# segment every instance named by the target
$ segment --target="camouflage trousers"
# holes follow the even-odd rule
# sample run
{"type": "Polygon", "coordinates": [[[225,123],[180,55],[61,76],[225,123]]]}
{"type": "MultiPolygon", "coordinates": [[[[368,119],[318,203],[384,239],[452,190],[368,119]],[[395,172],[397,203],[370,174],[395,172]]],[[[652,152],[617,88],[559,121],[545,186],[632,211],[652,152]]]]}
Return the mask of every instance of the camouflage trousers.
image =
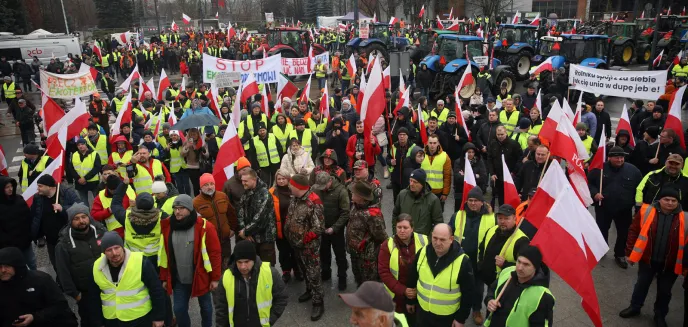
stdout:
{"type": "Polygon", "coordinates": [[[307,248],[303,249],[294,249],[298,259],[297,261],[300,268],[303,273],[306,284],[307,290],[311,292],[313,304],[319,304],[323,303],[323,291],[320,260],[319,245],[311,249],[307,248]]]}
{"type": "Polygon", "coordinates": [[[379,277],[377,269],[377,260],[371,260],[362,256],[358,254],[350,253],[352,271],[356,282],[359,286],[366,281],[379,281],[379,277]]]}

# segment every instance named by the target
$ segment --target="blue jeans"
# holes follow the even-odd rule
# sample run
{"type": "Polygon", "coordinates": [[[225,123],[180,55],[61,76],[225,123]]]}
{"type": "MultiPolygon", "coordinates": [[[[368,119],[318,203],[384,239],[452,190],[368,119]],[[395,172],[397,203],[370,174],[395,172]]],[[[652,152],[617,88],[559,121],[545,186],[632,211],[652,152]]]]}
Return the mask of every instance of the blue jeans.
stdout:
{"type": "Polygon", "coordinates": [[[384,150],[386,146],[383,146],[382,145],[380,154],[378,156],[378,161],[381,163],[382,167],[386,167],[387,166],[386,161],[384,154],[384,150]]]}
{"type": "Polygon", "coordinates": [[[638,264],[638,277],[632,293],[631,304],[632,308],[640,310],[643,305],[652,282],[655,277],[657,278],[657,290],[656,299],[654,305],[654,309],[655,315],[664,317],[668,314],[672,288],[678,276],[671,271],[664,271],[663,267],[657,268],[641,261],[638,264]]]}
{"type": "Polygon", "coordinates": [[[327,83],[327,78],[325,77],[321,77],[323,78],[318,78],[318,83],[319,87],[318,91],[319,91],[324,88],[327,83]]]}
{"type": "Polygon", "coordinates": [[[35,270],[37,269],[36,264],[36,259],[35,254],[33,250],[33,246],[30,244],[29,246],[24,249],[21,249],[24,258],[27,266],[29,270],[35,270]]]}
{"type": "Polygon", "coordinates": [[[191,195],[192,193],[191,188],[189,184],[189,178],[188,173],[184,170],[183,169],[176,173],[172,173],[171,175],[179,192],[179,194],[186,194],[191,195]]]}
{"type": "Polygon", "coordinates": [[[426,98],[429,97],[429,88],[427,88],[421,87],[421,96],[425,96],[426,98]]]}
{"type": "MultiPolygon", "coordinates": [[[[190,327],[191,323],[188,311],[189,311],[189,302],[192,290],[192,285],[190,284],[175,283],[173,291],[174,304],[173,305],[173,310],[177,319],[177,323],[179,327],[190,327]]],[[[211,293],[209,292],[197,298],[198,299],[202,320],[201,327],[212,327],[213,321],[212,322],[213,314],[213,305],[211,293]]]]}

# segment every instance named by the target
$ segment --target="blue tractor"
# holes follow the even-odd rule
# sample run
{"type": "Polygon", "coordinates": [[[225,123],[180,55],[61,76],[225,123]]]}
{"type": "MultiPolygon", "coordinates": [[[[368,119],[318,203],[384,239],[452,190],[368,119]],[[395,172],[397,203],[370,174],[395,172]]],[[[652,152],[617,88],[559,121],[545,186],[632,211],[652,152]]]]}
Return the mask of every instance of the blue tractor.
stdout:
{"type": "MultiPolygon", "coordinates": [[[[487,58],[483,55],[486,46],[481,37],[450,34],[442,34],[437,39],[433,51],[420,62],[420,66],[426,65],[433,75],[433,82],[430,90],[431,96],[442,96],[452,94],[458,84],[465,69],[471,69],[475,81],[480,68],[474,58],[478,57],[487,58]]],[[[508,66],[504,65],[497,59],[493,59],[492,84],[497,87],[491,91],[496,95],[499,87],[503,82],[511,92],[515,85],[515,78],[508,66]]],[[[472,85],[464,87],[460,92],[461,98],[468,98],[473,95],[477,85],[474,81],[472,85]]]]}
{"type": "Polygon", "coordinates": [[[537,37],[538,27],[533,25],[521,24],[502,24],[500,27],[498,37],[496,37],[493,44],[494,50],[494,57],[498,59],[506,65],[510,66],[517,78],[523,80],[528,78],[531,65],[531,58],[537,47],[537,37]]]}
{"type": "Polygon", "coordinates": [[[366,55],[375,54],[379,54],[383,55],[386,61],[389,62],[389,52],[406,50],[410,45],[409,40],[403,36],[393,36],[388,24],[384,23],[375,23],[370,25],[370,29],[369,38],[365,39],[358,37],[351,39],[347,44],[347,57],[352,53],[363,53],[366,55]]]}

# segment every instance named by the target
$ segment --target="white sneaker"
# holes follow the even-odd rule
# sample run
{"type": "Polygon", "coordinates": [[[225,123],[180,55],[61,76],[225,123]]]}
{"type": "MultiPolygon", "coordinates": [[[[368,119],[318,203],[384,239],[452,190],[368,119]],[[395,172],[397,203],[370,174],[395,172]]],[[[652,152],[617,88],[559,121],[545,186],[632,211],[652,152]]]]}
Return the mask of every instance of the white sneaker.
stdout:
{"type": "Polygon", "coordinates": [[[386,168],[387,167],[383,167],[384,171],[384,178],[387,179],[390,177],[389,169],[388,171],[386,168]]]}

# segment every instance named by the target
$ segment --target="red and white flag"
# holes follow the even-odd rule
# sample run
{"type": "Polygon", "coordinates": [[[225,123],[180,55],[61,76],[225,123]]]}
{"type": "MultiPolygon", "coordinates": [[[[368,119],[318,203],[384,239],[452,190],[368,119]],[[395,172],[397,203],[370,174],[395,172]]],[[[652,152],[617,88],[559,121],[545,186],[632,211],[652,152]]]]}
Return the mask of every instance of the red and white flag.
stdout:
{"type": "Polygon", "coordinates": [[[313,72],[314,57],[313,48],[314,47],[310,46],[308,51],[307,60],[308,58],[307,64],[307,68],[308,72],[312,74],[313,72]]]}
{"type": "Polygon", "coordinates": [[[674,57],[673,62],[674,65],[678,65],[680,62],[680,60],[683,56],[683,50],[680,50],[678,54],[674,57]]]}
{"type": "Polygon", "coordinates": [[[512,206],[516,208],[520,205],[521,201],[512,176],[507,165],[505,161],[504,154],[502,154],[503,179],[504,203],[512,206]]]}
{"type": "Polygon", "coordinates": [[[191,17],[190,17],[187,15],[183,13],[182,16],[183,23],[188,25],[191,21],[191,17]]]}
{"type": "Polygon", "coordinates": [[[417,114],[419,126],[419,130],[421,138],[423,145],[427,144],[428,138],[426,127],[424,120],[423,113],[420,104],[418,104],[417,110],[417,114]]]}
{"type": "Polygon", "coordinates": [[[177,118],[173,111],[169,114],[167,122],[170,124],[170,127],[174,126],[177,122],[177,118]]]}
{"type": "Polygon", "coordinates": [[[330,117],[329,102],[329,95],[327,83],[326,83],[324,88],[324,92],[320,100],[320,104],[319,107],[320,111],[324,118],[328,119],[328,121],[330,117]]]}
{"type": "Polygon", "coordinates": [[[280,73],[278,76],[277,91],[277,96],[278,98],[275,104],[276,111],[283,112],[291,108],[282,108],[282,100],[284,97],[291,98],[298,92],[298,87],[284,74],[280,73]]]}
{"type": "Polygon", "coordinates": [[[79,73],[91,72],[90,73],[94,81],[98,80],[98,76],[99,72],[98,70],[82,62],[79,68],[79,73]]]}
{"type": "Polygon", "coordinates": [[[660,65],[661,61],[664,52],[663,48],[658,55],[653,61],[653,67],[658,67],[660,65]]]}
{"type": "Polygon", "coordinates": [[[216,116],[216,117],[221,118],[220,109],[220,105],[218,102],[217,95],[219,94],[217,86],[213,83],[211,83],[211,85],[207,95],[208,101],[207,105],[216,116]]]}
{"type": "MultiPolygon", "coordinates": [[[[569,104],[567,99],[563,97],[562,102],[563,103],[562,108],[563,112],[564,112],[569,120],[573,121],[575,118],[575,114],[569,104]]],[[[575,123],[571,124],[575,127],[575,123]]]]}
{"type": "MultiPolygon", "coordinates": [[[[537,108],[540,113],[541,118],[542,116],[542,102],[541,93],[541,89],[538,89],[538,91],[535,102],[533,108],[537,108]]],[[[532,108],[531,109],[532,111],[532,108]]]]}
{"type": "Polygon", "coordinates": [[[395,116],[396,116],[398,112],[401,108],[405,106],[409,109],[411,105],[410,102],[410,88],[406,88],[403,92],[400,93],[400,97],[395,108],[393,112],[395,116]]]}
{"type": "Polygon", "coordinates": [[[243,146],[237,134],[237,128],[234,124],[234,121],[230,120],[227,128],[220,145],[219,144],[218,156],[213,168],[213,176],[216,182],[216,189],[221,190],[225,182],[231,178],[234,174],[234,164],[240,157],[245,156],[243,146]]]}
{"type": "Polygon", "coordinates": [[[402,71],[400,67],[399,72],[400,70],[399,79],[399,84],[398,89],[400,93],[400,94],[404,92],[406,88],[404,80],[404,76],[402,71]]]}
{"type": "Polygon", "coordinates": [[[685,5],[682,9],[681,14],[681,16],[685,16],[686,14],[686,8],[685,5]]]}
{"type": "Polygon", "coordinates": [[[572,28],[569,32],[569,34],[576,34],[577,32],[577,20],[574,20],[574,24],[572,28]]]}
{"type": "Polygon", "coordinates": [[[442,24],[440,19],[439,16],[436,16],[437,29],[438,28],[440,30],[444,30],[444,28],[443,24],[442,24]]]}
{"type": "Polygon", "coordinates": [[[475,82],[474,78],[472,74],[472,68],[470,63],[465,66],[465,68],[458,85],[457,86],[459,93],[463,88],[473,84],[475,82]]]}
{"type": "Polygon", "coordinates": [[[461,108],[460,103],[459,89],[458,86],[455,90],[454,94],[455,102],[455,111],[457,122],[464,130],[468,138],[468,142],[472,142],[472,137],[464,119],[461,108]]]}
{"type": "Polygon", "coordinates": [[[645,18],[645,11],[643,10],[640,17],[641,19],[645,18]]]}
{"type": "Polygon", "coordinates": [[[219,12],[220,11],[216,12],[215,18],[218,19],[219,17],[219,12]]]}
{"type": "Polygon", "coordinates": [[[123,90],[128,91],[133,80],[138,79],[140,79],[141,75],[139,73],[138,69],[138,65],[136,64],[130,75],[124,80],[120,86],[123,90]]]}
{"type": "Polygon", "coordinates": [[[357,67],[356,66],[356,61],[354,56],[353,53],[352,53],[346,63],[346,67],[349,74],[349,76],[356,76],[357,67]]]}
{"type": "Polygon", "coordinates": [[[459,23],[458,19],[454,19],[453,21],[452,19],[452,24],[445,30],[452,31],[458,31],[460,26],[459,23]]]}
{"type": "Polygon", "coordinates": [[[588,170],[590,171],[594,169],[603,169],[603,167],[607,157],[606,150],[606,135],[604,125],[602,125],[602,131],[600,141],[598,148],[596,152],[593,156],[589,163],[588,170]]]}
{"type": "Polygon", "coordinates": [[[164,100],[164,93],[170,86],[171,88],[171,83],[164,69],[165,68],[161,69],[161,73],[158,85],[157,94],[157,100],[164,100]]]}
{"type": "Polygon", "coordinates": [[[453,18],[453,7],[451,7],[450,12],[448,18],[450,20],[454,19],[453,18]]]}
{"type": "MultiPolygon", "coordinates": [[[[464,207],[468,197],[468,193],[477,186],[477,181],[467,154],[465,154],[465,164],[463,172],[464,179],[462,191],[462,197],[461,201],[460,210],[464,210],[464,207]]],[[[422,117],[422,113],[420,116],[422,117]]]]}
{"type": "Polygon", "coordinates": [[[540,24],[541,18],[540,20],[540,15],[538,12],[536,16],[533,20],[532,19],[529,25],[535,26],[539,26],[540,24]]]}
{"type": "Polygon", "coordinates": [[[262,89],[261,92],[261,107],[266,117],[270,118],[270,113],[268,100],[267,93],[266,88],[267,90],[267,84],[264,84],[262,89]]]}
{"type": "Polygon", "coordinates": [[[399,22],[399,19],[393,16],[390,19],[389,25],[392,26],[399,22]]]}
{"type": "Polygon", "coordinates": [[[671,15],[671,4],[668,8],[666,16],[667,14],[667,16],[670,15],[671,15]]]}
{"type": "Polygon", "coordinates": [[[418,16],[420,18],[422,18],[425,12],[424,4],[423,6],[422,4],[422,8],[421,8],[419,13],[418,16]]]}
{"type": "Polygon", "coordinates": [[[22,196],[28,205],[31,206],[34,197],[38,191],[38,180],[44,175],[49,175],[53,177],[58,184],[61,183],[63,174],[64,173],[63,160],[64,152],[58,155],[51,163],[51,164],[46,167],[44,171],[40,173],[38,177],[33,181],[23,193],[22,196]]]}
{"type": "Polygon", "coordinates": [[[173,31],[177,31],[179,30],[179,26],[176,24],[174,20],[173,20],[171,24],[171,28],[173,31]]]}
{"type": "Polygon", "coordinates": [[[630,136],[628,141],[631,146],[635,147],[636,144],[633,136],[633,132],[630,123],[630,121],[626,104],[624,104],[623,110],[616,129],[615,134],[618,135],[621,130],[625,130],[628,132],[630,136]]]}
{"type": "Polygon", "coordinates": [[[568,118],[565,114],[560,116],[554,136],[551,144],[556,145],[551,147],[552,156],[558,156],[567,161],[567,169],[571,183],[583,204],[587,206],[593,202],[588,188],[586,174],[582,163],[589,158],[587,150],[577,133],[574,127],[568,118]]]}
{"type": "Polygon", "coordinates": [[[309,77],[305,86],[302,90],[301,94],[299,98],[299,103],[308,103],[310,90],[311,86],[311,76],[313,75],[309,75],[309,77]]]}
{"type": "Polygon", "coordinates": [[[247,74],[246,81],[243,82],[243,87],[241,93],[240,100],[241,98],[241,103],[245,103],[250,97],[256,94],[260,93],[254,74],[251,72],[247,74]]]}
{"type": "Polygon", "coordinates": [[[49,131],[49,135],[46,144],[51,143],[52,138],[56,138],[59,131],[63,126],[67,125],[67,139],[79,136],[80,134],[89,124],[88,120],[90,116],[86,108],[86,104],[78,98],[75,98],[75,106],[56,123],[51,128],[52,135],[49,131]]]}
{"type": "MultiPolygon", "coordinates": [[[[543,262],[582,297],[582,306],[595,326],[601,327],[602,323],[599,304],[591,272],[601,258],[609,249],[594,219],[585,206],[575,199],[575,193],[570,185],[565,185],[558,194],[554,202],[530,244],[539,248],[543,256],[543,262]]],[[[536,205],[534,198],[529,207],[536,205]]]]}
{"type": "Polygon", "coordinates": [[[379,22],[378,21],[376,14],[376,12],[374,13],[373,22],[375,23],[379,22]]]}
{"type": "Polygon", "coordinates": [[[0,175],[7,176],[9,176],[8,171],[8,164],[6,159],[5,152],[1,144],[0,146],[0,175]]]}
{"type": "Polygon", "coordinates": [[[359,88],[359,92],[357,97],[356,100],[356,109],[360,116],[362,105],[362,104],[366,91],[365,91],[367,87],[367,81],[365,77],[365,74],[361,74],[361,84],[359,88]]]}
{"type": "Polygon", "coordinates": [[[513,15],[512,22],[510,23],[514,24],[518,24],[520,19],[520,13],[518,10],[514,16],[513,15]]]}
{"type": "Polygon", "coordinates": [[[538,75],[542,72],[547,71],[552,71],[553,67],[552,63],[553,57],[548,57],[547,59],[537,66],[533,68],[530,69],[529,74],[534,75],[538,75]]]}
{"type": "Polygon", "coordinates": [[[227,34],[230,40],[236,36],[236,31],[231,23],[231,22],[228,21],[228,27],[227,34]]]}
{"type": "Polygon", "coordinates": [[[584,104],[583,100],[583,96],[584,92],[582,90],[579,95],[579,100],[578,98],[577,106],[572,124],[574,125],[574,127],[579,123],[581,122],[582,116],[582,112],[584,104]]]}
{"type": "Polygon", "coordinates": [[[373,66],[368,80],[366,86],[366,91],[361,106],[361,112],[360,117],[364,124],[364,151],[366,159],[369,162],[374,161],[374,156],[370,139],[372,136],[372,128],[379,117],[383,115],[384,110],[386,106],[385,95],[382,78],[382,71],[379,59],[373,66]]]}
{"type": "Polygon", "coordinates": [[[56,158],[61,152],[66,151],[66,147],[68,136],[67,138],[68,130],[68,124],[63,124],[57,134],[53,137],[48,138],[46,141],[46,148],[45,155],[51,158],[56,158]]]}
{"type": "Polygon", "coordinates": [[[388,67],[384,69],[382,73],[383,75],[383,85],[385,89],[390,89],[391,87],[391,81],[390,70],[390,66],[386,66],[388,67]]]}
{"type": "MultiPolygon", "coordinates": [[[[153,131],[153,134],[156,138],[162,130],[161,125],[162,127],[162,123],[164,120],[164,111],[162,110],[160,110],[156,124],[153,131]]],[[[175,115],[173,114],[175,113],[170,113],[171,116],[175,115]]]]}
{"type": "Polygon", "coordinates": [[[94,42],[93,49],[93,53],[97,55],[99,59],[100,62],[102,62],[102,52],[97,42],[94,42]]]}
{"type": "Polygon", "coordinates": [[[146,91],[150,91],[152,99],[156,99],[157,93],[155,87],[154,79],[152,76],[149,81],[145,84],[146,91]]]}
{"type": "Polygon", "coordinates": [[[44,130],[47,131],[47,136],[49,137],[52,135],[57,133],[60,127],[60,126],[53,128],[65,115],[64,110],[51,98],[46,94],[42,92],[42,117],[44,121],[44,130]]]}
{"type": "MultiPolygon", "coordinates": [[[[114,136],[121,135],[120,126],[124,124],[131,123],[132,119],[132,110],[131,97],[131,93],[127,93],[127,97],[126,97],[122,107],[119,112],[115,122],[111,127],[111,139],[114,139],[114,136]]],[[[172,112],[170,116],[175,116],[172,112]]]]}
{"type": "Polygon", "coordinates": [[[552,106],[548,115],[544,121],[540,132],[538,135],[542,140],[549,144],[552,144],[559,120],[560,116],[565,115],[558,101],[555,101],[552,106]]]}
{"type": "Polygon", "coordinates": [[[680,141],[681,146],[685,151],[686,147],[682,125],[681,118],[681,106],[686,88],[685,84],[677,90],[674,94],[670,102],[668,115],[667,115],[664,127],[664,131],[665,130],[670,128],[676,132],[677,137],[680,141]]]}

